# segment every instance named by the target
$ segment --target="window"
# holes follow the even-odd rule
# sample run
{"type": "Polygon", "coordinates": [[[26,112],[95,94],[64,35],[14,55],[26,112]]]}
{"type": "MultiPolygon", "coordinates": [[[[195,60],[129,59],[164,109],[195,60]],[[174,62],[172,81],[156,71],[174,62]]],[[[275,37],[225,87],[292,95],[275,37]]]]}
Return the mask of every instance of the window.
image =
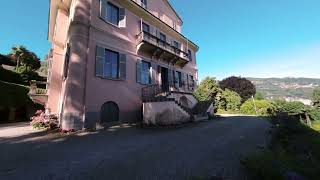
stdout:
{"type": "Polygon", "coordinates": [[[188,86],[189,84],[189,89],[192,88],[194,88],[194,77],[191,75],[189,75],[188,81],[189,79],[188,86]]]}
{"type": "Polygon", "coordinates": [[[71,46],[67,45],[67,49],[65,57],[64,72],[63,74],[65,79],[67,78],[69,65],[70,57],[70,47],[71,46]]]}
{"type": "Polygon", "coordinates": [[[139,60],[137,62],[136,72],[137,78],[137,82],[142,84],[145,85],[151,84],[152,80],[151,75],[151,63],[145,61],[139,60]]]}
{"type": "Polygon", "coordinates": [[[180,46],[179,42],[175,41],[173,41],[173,45],[175,48],[175,53],[180,53],[180,52],[179,49],[180,51],[180,46]]]}
{"type": "Polygon", "coordinates": [[[141,4],[142,7],[146,9],[147,9],[147,0],[140,0],[141,4]]]}
{"type": "Polygon", "coordinates": [[[107,11],[106,9],[107,15],[107,21],[113,24],[118,26],[119,24],[120,15],[119,14],[119,8],[116,6],[110,3],[107,3],[107,11]]]}
{"type": "Polygon", "coordinates": [[[106,49],[105,52],[105,59],[106,63],[104,65],[104,74],[105,74],[107,78],[118,79],[119,71],[119,53],[109,50],[106,49]]]}
{"type": "Polygon", "coordinates": [[[142,26],[143,32],[147,32],[150,33],[150,26],[147,24],[143,22],[142,26]]]}
{"type": "Polygon", "coordinates": [[[151,68],[151,64],[149,62],[143,61],[142,60],[142,64],[141,79],[141,83],[144,84],[151,84],[151,74],[150,72],[151,68]]]}
{"type": "Polygon", "coordinates": [[[181,72],[177,72],[178,83],[179,87],[182,87],[183,86],[182,79],[182,73],[181,72]]]}
{"type": "Polygon", "coordinates": [[[192,53],[190,49],[188,51],[188,57],[191,62],[192,60],[192,53]]]}
{"type": "Polygon", "coordinates": [[[160,32],[160,45],[165,46],[166,42],[166,35],[160,32]]]}
{"type": "Polygon", "coordinates": [[[126,78],[126,55],[110,50],[101,47],[97,47],[96,58],[96,76],[109,79],[116,79],[125,80],[126,78]]]}

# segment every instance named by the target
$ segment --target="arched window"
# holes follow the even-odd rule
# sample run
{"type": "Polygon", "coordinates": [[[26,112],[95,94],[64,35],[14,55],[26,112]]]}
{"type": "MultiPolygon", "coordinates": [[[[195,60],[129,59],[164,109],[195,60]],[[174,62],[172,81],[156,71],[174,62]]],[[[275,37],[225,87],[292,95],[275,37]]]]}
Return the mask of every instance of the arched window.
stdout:
{"type": "Polygon", "coordinates": [[[111,101],[104,103],[101,108],[100,117],[100,121],[102,124],[110,122],[115,122],[119,121],[119,108],[117,104],[114,102],[111,101]]]}

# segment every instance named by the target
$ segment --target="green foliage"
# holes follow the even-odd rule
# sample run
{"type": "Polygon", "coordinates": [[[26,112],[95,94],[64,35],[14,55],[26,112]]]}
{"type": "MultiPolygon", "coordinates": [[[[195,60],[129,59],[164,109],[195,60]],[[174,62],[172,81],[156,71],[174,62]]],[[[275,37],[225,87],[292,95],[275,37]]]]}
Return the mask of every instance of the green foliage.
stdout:
{"type": "Polygon", "coordinates": [[[264,100],[265,98],[265,94],[263,92],[259,91],[257,91],[254,98],[258,100],[264,100]]]}
{"type": "Polygon", "coordinates": [[[254,154],[246,158],[242,161],[248,173],[252,176],[250,179],[272,180],[277,179],[283,180],[287,179],[308,179],[313,180],[319,179],[320,173],[320,136],[319,132],[313,130],[301,123],[298,118],[291,116],[285,116],[281,117],[274,118],[274,129],[272,132],[272,137],[269,149],[256,154],[254,154]],[[289,178],[288,175],[294,176],[289,178]]]}
{"type": "Polygon", "coordinates": [[[27,94],[28,94],[29,90],[27,87],[11,83],[0,81],[0,107],[19,107],[23,106],[28,105],[28,106],[33,104],[31,100],[29,98],[27,94]]]}
{"type": "Polygon", "coordinates": [[[320,108],[320,88],[318,88],[314,90],[312,96],[313,105],[318,108],[320,108]]]}
{"type": "Polygon", "coordinates": [[[320,109],[318,108],[311,108],[308,110],[308,114],[309,114],[311,119],[315,121],[320,121],[320,109]]]}
{"type": "Polygon", "coordinates": [[[290,115],[295,115],[302,114],[306,111],[308,107],[301,102],[294,101],[292,102],[287,102],[283,100],[277,100],[273,101],[273,103],[276,107],[277,108],[277,112],[282,113],[288,113],[290,115]]]}
{"type": "Polygon", "coordinates": [[[5,68],[0,68],[0,81],[8,82],[18,84],[28,85],[29,84],[28,82],[24,82],[22,79],[20,74],[9,70],[3,69],[5,68]]]}
{"type": "Polygon", "coordinates": [[[241,96],[242,100],[242,102],[244,102],[256,94],[256,89],[254,84],[250,81],[244,78],[231,76],[233,77],[231,77],[227,78],[218,83],[220,84],[219,85],[222,90],[228,89],[236,92],[241,96]]]}
{"type": "MultiPolygon", "coordinates": [[[[264,116],[272,116],[274,115],[276,111],[276,107],[269,101],[265,100],[255,100],[255,102],[257,110],[257,115],[264,116]]],[[[254,105],[254,101],[251,99],[250,99],[245,102],[245,103],[241,105],[240,110],[241,113],[251,115],[256,115],[255,107],[254,105]]]]}
{"type": "Polygon", "coordinates": [[[41,64],[40,59],[35,53],[28,50],[27,49],[26,47],[22,46],[15,46],[17,47],[12,47],[11,51],[9,55],[11,57],[16,61],[17,67],[16,66],[17,70],[20,66],[24,66],[28,71],[34,71],[40,68],[41,64]]]}
{"type": "Polygon", "coordinates": [[[227,89],[223,91],[217,96],[218,98],[218,100],[216,101],[218,108],[218,109],[226,111],[238,111],[241,104],[241,97],[235,92],[228,89],[227,89]]]}
{"type": "Polygon", "coordinates": [[[196,90],[195,89],[194,95],[198,100],[199,101],[213,101],[220,90],[217,83],[216,79],[211,77],[206,77],[200,84],[196,90]]]}

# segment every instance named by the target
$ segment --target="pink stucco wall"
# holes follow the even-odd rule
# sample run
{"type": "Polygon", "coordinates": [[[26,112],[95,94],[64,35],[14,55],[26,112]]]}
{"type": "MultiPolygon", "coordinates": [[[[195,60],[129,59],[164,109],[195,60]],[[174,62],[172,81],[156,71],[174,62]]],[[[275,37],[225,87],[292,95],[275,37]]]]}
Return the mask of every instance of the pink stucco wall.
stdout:
{"type": "MultiPolygon", "coordinates": [[[[99,0],[79,0],[73,2],[70,11],[69,17],[62,16],[57,16],[56,33],[54,36],[53,49],[52,76],[50,80],[48,105],[52,113],[61,114],[62,126],[65,129],[80,129],[87,126],[92,127],[100,117],[99,113],[102,105],[106,102],[113,101],[119,106],[120,112],[119,118],[121,122],[127,122],[141,120],[142,109],[141,92],[142,85],[136,82],[136,63],[137,59],[143,59],[162,66],[178,70],[185,73],[192,74],[195,78],[197,73],[195,53],[193,53],[193,61],[182,68],[177,66],[173,67],[164,62],[137,54],[137,36],[140,31],[140,17],[135,13],[130,11],[129,3],[124,1],[109,0],[115,5],[126,8],[126,28],[120,28],[105,22],[99,16],[99,11],[100,7],[99,0]],[[127,55],[127,76],[126,80],[109,80],[100,78],[95,76],[95,65],[96,45],[127,55]],[[67,79],[63,78],[64,55],[67,42],[70,46],[70,60],[67,79]],[[57,46],[57,44],[62,44],[65,46],[57,46]]],[[[148,0],[148,7],[151,12],[160,14],[159,18],[164,21],[170,26],[171,21],[180,21],[173,12],[163,1],[157,0],[148,0]],[[167,18],[164,18],[164,13],[167,18]]],[[[197,49],[193,46],[189,46],[196,53],[197,49]]],[[[167,32],[169,35],[174,36],[175,32],[167,32]]],[[[156,26],[165,30],[160,24],[156,26]]],[[[159,78],[158,75],[153,78],[159,78]]],[[[147,22],[152,24],[153,22],[147,22]]]]}

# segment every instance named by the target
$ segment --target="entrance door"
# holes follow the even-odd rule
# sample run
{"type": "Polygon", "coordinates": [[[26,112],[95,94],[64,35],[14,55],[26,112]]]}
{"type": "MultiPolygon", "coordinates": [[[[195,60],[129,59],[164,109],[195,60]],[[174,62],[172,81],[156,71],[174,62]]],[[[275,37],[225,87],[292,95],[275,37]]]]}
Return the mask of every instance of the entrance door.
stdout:
{"type": "Polygon", "coordinates": [[[113,102],[108,102],[104,104],[103,104],[101,108],[101,123],[103,124],[109,122],[115,122],[119,121],[119,109],[117,104],[113,102]]]}
{"type": "Polygon", "coordinates": [[[169,87],[168,76],[168,69],[163,67],[161,67],[161,77],[162,91],[166,92],[169,91],[169,87]]]}

